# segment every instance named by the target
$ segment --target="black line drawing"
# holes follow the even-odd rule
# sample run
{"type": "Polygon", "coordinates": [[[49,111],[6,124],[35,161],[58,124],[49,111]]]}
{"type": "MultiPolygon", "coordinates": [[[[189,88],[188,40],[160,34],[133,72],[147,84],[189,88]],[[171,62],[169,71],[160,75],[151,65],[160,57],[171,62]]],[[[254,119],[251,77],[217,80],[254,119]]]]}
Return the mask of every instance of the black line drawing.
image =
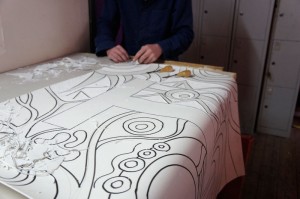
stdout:
{"type": "MultiPolygon", "coordinates": [[[[239,138],[240,140],[237,111],[237,92],[235,82],[225,75],[193,69],[193,77],[187,79],[174,77],[170,78],[161,78],[162,74],[148,72],[159,69],[160,65],[145,66],[137,70],[129,71],[137,67],[128,64],[127,66],[116,65],[105,67],[82,76],[40,89],[4,102],[0,103],[0,137],[0,181],[33,198],[112,198],[117,199],[130,198],[134,199],[149,198],[214,198],[223,185],[233,178],[243,174],[242,162],[240,162],[241,152],[233,150],[239,138]],[[119,105],[116,101],[102,101],[114,91],[127,89],[129,81],[134,85],[135,78],[154,82],[141,89],[132,88],[135,92],[127,95],[126,100],[138,100],[145,106],[155,105],[185,108],[187,113],[182,113],[182,117],[177,117],[158,109],[155,114],[143,111],[143,107],[139,105],[134,109],[119,105]],[[201,121],[194,122],[185,118],[190,110],[201,113],[201,121]]],[[[120,91],[119,101],[124,100],[120,91]]]]}

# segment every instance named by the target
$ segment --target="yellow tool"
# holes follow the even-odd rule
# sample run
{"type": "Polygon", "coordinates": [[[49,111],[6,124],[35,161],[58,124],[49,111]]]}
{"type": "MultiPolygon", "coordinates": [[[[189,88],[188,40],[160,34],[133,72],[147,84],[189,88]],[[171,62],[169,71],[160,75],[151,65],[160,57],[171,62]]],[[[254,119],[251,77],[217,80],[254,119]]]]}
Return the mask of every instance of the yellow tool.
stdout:
{"type": "Polygon", "coordinates": [[[190,70],[185,70],[180,72],[176,75],[179,77],[191,77],[192,75],[190,70]]]}
{"type": "Polygon", "coordinates": [[[172,66],[170,65],[166,65],[166,66],[159,70],[159,72],[173,72],[174,70],[172,66]]]}

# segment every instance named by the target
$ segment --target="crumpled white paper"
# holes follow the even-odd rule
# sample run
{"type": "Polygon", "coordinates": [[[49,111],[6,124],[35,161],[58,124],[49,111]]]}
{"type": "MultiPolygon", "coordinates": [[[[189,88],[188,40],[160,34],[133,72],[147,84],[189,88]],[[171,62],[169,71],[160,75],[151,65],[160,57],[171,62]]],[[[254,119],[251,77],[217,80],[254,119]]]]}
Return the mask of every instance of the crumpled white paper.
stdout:
{"type": "Polygon", "coordinates": [[[93,70],[93,66],[97,64],[99,60],[89,57],[81,57],[77,59],[73,59],[68,57],[66,57],[59,60],[48,63],[38,65],[30,72],[22,72],[23,68],[21,68],[13,72],[6,73],[9,75],[15,76],[23,80],[20,84],[27,82],[34,82],[38,80],[47,78],[52,77],[57,77],[64,71],[71,72],[79,70],[93,70]]]}

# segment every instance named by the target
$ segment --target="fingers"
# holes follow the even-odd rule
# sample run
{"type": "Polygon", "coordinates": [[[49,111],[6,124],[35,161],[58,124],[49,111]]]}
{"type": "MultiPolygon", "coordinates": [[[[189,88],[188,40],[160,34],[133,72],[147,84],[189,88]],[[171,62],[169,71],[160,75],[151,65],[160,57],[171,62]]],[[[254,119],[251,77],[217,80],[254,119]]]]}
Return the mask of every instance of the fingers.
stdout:
{"type": "MultiPolygon", "coordinates": [[[[157,44],[148,44],[144,46],[136,53],[136,54],[133,59],[133,61],[137,61],[137,59],[139,63],[147,64],[155,62],[161,55],[162,54],[162,50],[160,46],[157,44]]],[[[107,51],[107,56],[112,60],[115,62],[124,62],[129,60],[129,56],[125,49],[122,46],[118,45],[108,50],[107,51]]]]}
{"type": "Polygon", "coordinates": [[[139,63],[147,64],[155,62],[160,56],[162,54],[162,50],[160,46],[157,44],[150,44],[143,46],[136,54],[133,59],[133,61],[139,60],[139,63]]]}
{"type": "Polygon", "coordinates": [[[136,54],[133,58],[133,61],[137,61],[138,59],[139,63],[143,63],[141,61],[141,57],[145,52],[146,54],[146,48],[142,47],[136,54]]]}
{"type": "Polygon", "coordinates": [[[129,56],[125,49],[122,46],[118,45],[108,50],[107,51],[107,56],[113,61],[118,63],[119,62],[124,62],[129,60],[129,56]]]}
{"type": "Polygon", "coordinates": [[[148,64],[153,62],[157,60],[156,59],[154,55],[149,51],[147,51],[140,57],[139,62],[139,63],[148,64]]]}

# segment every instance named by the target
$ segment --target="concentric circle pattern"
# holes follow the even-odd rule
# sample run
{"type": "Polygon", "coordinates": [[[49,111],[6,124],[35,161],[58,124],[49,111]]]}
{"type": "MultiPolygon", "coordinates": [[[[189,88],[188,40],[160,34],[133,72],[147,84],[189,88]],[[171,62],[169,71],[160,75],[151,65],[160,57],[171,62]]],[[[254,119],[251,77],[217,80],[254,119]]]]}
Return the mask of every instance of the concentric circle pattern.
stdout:
{"type": "Polygon", "coordinates": [[[164,151],[165,152],[170,150],[170,146],[168,144],[164,143],[157,143],[153,145],[153,148],[157,150],[158,151],[164,151]]]}
{"type": "Polygon", "coordinates": [[[129,158],[131,159],[122,160],[124,161],[120,162],[119,167],[122,170],[128,172],[135,172],[140,170],[144,168],[145,164],[144,160],[136,158],[129,158]]]}
{"type": "Polygon", "coordinates": [[[145,159],[149,159],[155,157],[156,156],[156,152],[152,150],[148,149],[147,149],[140,151],[138,154],[138,156],[145,159]]]}
{"type": "Polygon", "coordinates": [[[178,100],[182,101],[187,100],[193,100],[199,97],[200,95],[199,93],[193,90],[173,90],[166,92],[166,97],[171,100],[178,100]]]}
{"type": "Polygon", "coordinates": [[[104,188],[106,192],[116,194],[125,192],[129,190],[131,186],[131,180],[125,177],[121,176],[117,176],[109,179],[103,184],[103,188],[104,188]]]}
{"type": "Polygon", "coordinates": [[[126,121],[123,125],[125,130],[129,133],[135,135],[151,135],[157,133],[161,131],[163,127],[163,122],[155,118],[152,118],[143,117],[139,118],[134,118],[126,121]]]}

